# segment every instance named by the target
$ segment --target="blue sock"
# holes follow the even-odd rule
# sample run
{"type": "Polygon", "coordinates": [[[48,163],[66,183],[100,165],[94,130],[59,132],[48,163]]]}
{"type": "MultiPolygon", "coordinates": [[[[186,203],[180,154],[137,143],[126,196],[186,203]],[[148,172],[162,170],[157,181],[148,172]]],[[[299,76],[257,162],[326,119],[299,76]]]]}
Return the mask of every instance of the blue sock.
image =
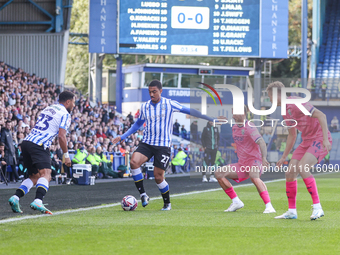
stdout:
{"type": "Polygon", "coordinates": [[[140,169],[141,168],[136,168],[138,169],[132,169],[131,171],[133,179],[134,179],[135,185],[138,190],[140,194],[145,193],[145,191],[143,183],[143,175],[140,169]]]}
{"type": "Polygon", "coordinates": [[[29,179],[25,179],[20,186],[16,191],[15,195],[19,198],[23,197],[24,195],[28,193],[33,186],[33,184],[32,180],[28,178],[29,179]]]}
{"type": "Polygon", "coordinates": [[[158,187],[162,195],[164,203],[166,204],[170,203],[170,196],[169,187],[168,183],[164,180],[162,180],[164,181],[159,184],[157,184],[158,187]]]}

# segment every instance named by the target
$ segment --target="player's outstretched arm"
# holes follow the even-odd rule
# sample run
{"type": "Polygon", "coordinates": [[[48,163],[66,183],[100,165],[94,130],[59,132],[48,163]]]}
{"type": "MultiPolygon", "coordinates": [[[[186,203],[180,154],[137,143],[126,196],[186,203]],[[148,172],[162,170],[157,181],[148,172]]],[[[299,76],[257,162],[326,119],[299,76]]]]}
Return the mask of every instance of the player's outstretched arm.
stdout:
{"type": "Polygon", "coordinates": [[[214,121],[214,119],[208,116],[204,115],[200,112],[197,110],[183,106],[182,105],[182,109],[180,109],[180,112],[193,116],[199,118],[204,119],[210,121],[214,121]]]}
{"type": "Polygon", "coordinates": [[[328,152],[332,149],[332,147],[328,139],[328,133],[327,118],[325,114],[319,110],[317,109],[315,109],[311,117],[313,118],[317,118],[318,119],[322,129],[323,135],[323,144],[325,148],[326,148],[328,152]]]}
{"type": "Polygon", "coordinates": [[[65,162],[66,166],[71,167],[71,163],[68,152],[67,143],[66,135],[67,131],[63,128],[59,128],[58,139],[59,137],[59,143],[62,150],[64,154],[65,160],[65,162]]]}
{"type": "Polygon", "coordinates": [[[293,128],[288,129],[289,133],[287,139],[286,147],[282,157],[277,163],[277,166],[282,166],[286,159],[288,155],[292,149],[295,143],[297,135],[297,132],[295,127],[291,127],[293,128]]]}
{"type": "Polygon", "coordinates": [[[269,166],[269,162],[267,160],[267,147],[265,141],[264,142],[263,138],[259,138],[256,143],[259,145],[261,151],[262,159],[262,165],[267,167],[269,166]]]}
{"type": "Polygon", "coordinates": [[[121,136],[116,137],[113,141],[113,143],[117,143],[121,140],[124,140],[132,134],[135,133],[144,123],[146,121],[139,118],[131,127],[129,130],[120,137],[121,136]]]}

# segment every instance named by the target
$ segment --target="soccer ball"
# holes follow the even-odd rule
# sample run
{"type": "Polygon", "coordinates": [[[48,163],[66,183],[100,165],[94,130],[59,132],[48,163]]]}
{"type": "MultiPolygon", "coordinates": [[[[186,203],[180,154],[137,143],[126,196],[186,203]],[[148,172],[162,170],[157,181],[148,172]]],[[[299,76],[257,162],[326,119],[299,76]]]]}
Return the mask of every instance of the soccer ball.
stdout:
{"type": "Polygon", "coordinates": [[[133,211],[137,208],[138,204],[138,203],[135,197],[131,195],[128,195],[124,197],[121,202],[122,209],[125,211],[133,211]]]}

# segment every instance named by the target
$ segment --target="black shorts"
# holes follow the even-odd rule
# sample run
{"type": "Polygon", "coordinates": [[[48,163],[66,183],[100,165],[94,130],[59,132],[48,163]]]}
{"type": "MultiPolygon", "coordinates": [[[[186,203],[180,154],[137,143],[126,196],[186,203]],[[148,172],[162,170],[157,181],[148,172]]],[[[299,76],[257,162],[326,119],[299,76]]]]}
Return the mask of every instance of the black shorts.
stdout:
{"type": "Polygon", "coordinates": [[[45,148],[29,141],[23,141],[21,145],[23,160],[24,168],[27,168],[28,174],[29,176],[33,174],[37,174],[38,170],[45,169],[51,169],[51,158],[50,154],[49,149],[43,149],[45,148]]]}
{"type": "Polygon", "coordinates": [[[140,143],[135,151],[140,153],[144,155],[148,158],[149,161],[154,155],[154,167],[157,167],[161,169],[166,170],[169,165],[170,161],[170,157],[171,151],[169,147],[161,146],[154,146],[144,143],[140,143]]]}

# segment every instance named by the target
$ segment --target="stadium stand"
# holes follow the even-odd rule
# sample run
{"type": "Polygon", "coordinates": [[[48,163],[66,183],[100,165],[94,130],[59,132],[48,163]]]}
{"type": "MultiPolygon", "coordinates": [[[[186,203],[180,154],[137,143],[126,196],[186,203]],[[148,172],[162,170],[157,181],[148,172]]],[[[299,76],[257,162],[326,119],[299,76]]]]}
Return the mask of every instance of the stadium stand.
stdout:
{"type": "Polygon", "coordinates": [[[340,11],[340,2],[336,0],[330,0],[326,8],[325,22],[323,28],[323,37],[322,44],[320,48],[319,57],[319,62],[317,67],[316,76],[316,80],[315,84],[316,88],[316,92],[319,97],[322,98],[322,84],[324,81],[327,86],[326,95],[326,99],[335,98],[340,98],[340,91],[339,87],[340,77],[340,46],[339,42],[340,30],[340,17],[337,12],[340,11]]]}
{"type": "MultiPolygon", "coordinates": [[[[0,128],[4,129],[6,120],[10,120],[12,123],[11,131],[18,158],[20,157],[20,144],[24,138],[34,126],[41,110],[50,104],[57,103],[58,95],[61,92],[59,86],[48,82],[47,78],[38,77],[34,74],[31,75],[20,69],[12,67],[0,61],[0,128]]],[[[126,151],[132,152],[135,150],[142,138],[142,131],[139,131],[120,144],[116,145],[112,143],[113,139],[127,131],[134,122],[134,118],[126,118],[115,112],[115,107],[101,104],[94,105],[77,91],[72,91],[77,94],[76,106],[72,113],[72,122],[69,130],[68,141],[69,151],[75,151],[83,146],[86,151],[91,146],[97,148],[101,146],[108,159],[113,163],[113,169],[116,170],[121,165],[125,164],[125,159],[124,155],[126,151]]],[[[55,174],[59,173],[61,169],[61,161],[62,153],[57,139],[55,139],[51,151],[51,156],[55,170],[55,174]]],[[[16,169],[21,177],[26,173],[19,161],[16,169]]],[[[12,169],[8,168],[4,168],[8,176],[12,169]]],[[[10,181],[20,181],[14,178],[10,181]]],[[[187,151],[186,145],[184,150],[187,151]]]]}

